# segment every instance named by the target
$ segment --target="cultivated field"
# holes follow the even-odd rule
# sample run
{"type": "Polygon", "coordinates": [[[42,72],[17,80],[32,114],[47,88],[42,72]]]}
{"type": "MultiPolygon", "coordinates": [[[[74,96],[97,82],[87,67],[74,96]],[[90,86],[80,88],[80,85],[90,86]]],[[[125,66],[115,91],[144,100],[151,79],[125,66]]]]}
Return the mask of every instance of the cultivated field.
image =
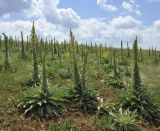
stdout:
{"type": "Polygon", "coordinates": [[[78,43],[74,35],[70,30],[70,40],[61,42],[55,39],[42,39],[37,37],[36,30],[33,23],[30,35],[24,36],[21,32],[21,39],[7,36],[7,34],[2,34],[0,42],[0,130],[23,131],[41,130],[52,131],[138,131],[157,131],[160,126],[160,73],[160,53],[153,48],[145,50],[138,47],[138,38],[133,39],[133,47],[129,47],[126,43],[121,42],[121,48],[108,47],[97,43],[78,43]],[[27,40],[22,40],[25,38],[27,37],[27,40]]]}

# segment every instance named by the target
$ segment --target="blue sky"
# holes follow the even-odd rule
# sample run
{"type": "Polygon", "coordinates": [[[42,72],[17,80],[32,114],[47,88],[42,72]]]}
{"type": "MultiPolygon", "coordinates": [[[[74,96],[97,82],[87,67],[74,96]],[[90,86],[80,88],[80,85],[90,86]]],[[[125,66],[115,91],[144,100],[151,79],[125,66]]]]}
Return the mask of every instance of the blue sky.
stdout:
{"type": "Polygon", "coordinates": [[[103,18],[103,17],[107,19],[111,19],[114,17],[116,17],[122,14],[123,13],[127,13],[125,14],[131,15],[137,18],[138,19],[143,21],[145,25],[149,25],[153,23],[152,22],[160,18],[160,1],[158,2],[150,2],[146,0],[135,0],[138,5],[140,6],[140,10],[143,15],[140,16],[133,13],[134,12],[129,12],[124,9],[121,5],[121,2],[122,4],[123,0],[110,0],[110,3],[118,8],[118,11],[114,12],[115,13],[107,12],[104,10],[100,9],[100,7],[96,5],[96,0],[61,0],[59,5],[58,6],[62,8],[72,8],[83,18],[88,18],[92,17],[103,18]]]}
{"type": "Polygon", "coordinates": [[[69,30],[71,27],[75,35],[77,40],[81,42],[94,42],[116,46],[116,47],[120,46],[121,39],[125,43],[129,42],[131,46],[136,35],[138,36],[139,44],[142,48],[148,48],[152,46],[156,47],[160,50],[159,42],[160,44],[160,0],[11,0],[0,0],[0,33],[4,32],[9,35],[15,35],[20,36],[20,32],[23,31],[25,35],[29,35],[33,19],[35,21],[37,32],[41,37],[47,37],[51,38],[55,37],[59,40],[69,39],[69,30]]]}

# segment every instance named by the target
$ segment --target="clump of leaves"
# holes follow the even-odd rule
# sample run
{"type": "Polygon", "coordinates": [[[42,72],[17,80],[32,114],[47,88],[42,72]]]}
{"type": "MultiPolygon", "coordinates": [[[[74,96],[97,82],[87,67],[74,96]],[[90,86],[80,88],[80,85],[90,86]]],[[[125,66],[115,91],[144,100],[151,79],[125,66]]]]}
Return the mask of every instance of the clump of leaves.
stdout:
{"type": "Polygon", "coordinates": [[[122,108],[119,109],[117,113],[117,106],[115,109],[115,104],[111,104],[113,105],[108,105],[103,107],[104,111],[105,109],[107,113],[102,115],[103,116],[99,116],[95,118],[95,123],[97,127],[103,129],[103,130],[112,131],[140,131],[140,130],[136,125],[137,123],[136,118],[137,116],[136,111],[132,112],[128,110],[122,110],[122,108]]]}
{"type": "Polygon", "coordinates": [[[136,111],[132,112],[128,110],[124,110],[124,112],[121,107],[118,112],[119,113],[114,113],[110,112],[111,117],[112,116],[115,123],[115,125],[117,129],[117,130],[124,131],[139,131],[139,130],[136,126],[136,122],[137,124],[136,120],[137,114],[136,116],[136,111]]]}
{"type": "Polygon", "coordinates": [[[34,88],[35,89],[31,89],[24,94],[24,98],[23,96],[21,103],[18,106],[18,107],[22,113],[24,113],[25,116],[33,117],[37,117],[49,119],[53,117],[57,117],[61,115],[65,110],[65,108],[63,100],[59,99],[53,96],[57,93],[56,92],[52,90],[54,89],[55,90],[54,86],[53,89],[49,89],[49,92],[47,96],[41,91],[34,88]]]}
{"type": "Polygon", "coordinates": [[[71,79],[69,78],[71,78],[71,74],[69,68],[61,68],[59,71],[60,76],[63,78],[71,79]]]}
{"type": "Polygon", "coordinates": [[[121,88],[119,89],[124,88],[124,84],[122,78],[118,77],[116,77],[112,74],[114,73],[110,73],[107,79],[110,85],[111,85],[115,88],[121,88]]]}

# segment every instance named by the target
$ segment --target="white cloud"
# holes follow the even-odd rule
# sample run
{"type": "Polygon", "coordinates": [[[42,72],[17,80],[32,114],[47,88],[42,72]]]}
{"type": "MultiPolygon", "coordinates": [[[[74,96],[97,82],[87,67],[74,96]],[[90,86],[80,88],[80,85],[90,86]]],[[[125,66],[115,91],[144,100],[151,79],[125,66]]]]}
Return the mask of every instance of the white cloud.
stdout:
{"type": "MultiPolygon", "coordinates": [[[[63,40],[64,38],[68,38],[69,34],[69,30],[67,30],[59,26],[51,24],[52,23],[48,23],[45,19],[39,19],[35,21],[35,25],[36,31],[39,36],[44,38],[46,37],[51,38],[55,37],[60,40],[63,40]]],[[[9,22],[0,22],[0,34],[5,33],[9,36],[11,35],[12,36],[19,36],[20,38],[20,33],[22,30],[25,36],[30,34],[31,29],[32,25],[32,22],[31,21],[27,21],[17,20],[19,21],[9,22]]]]}
{"type": "Polygon", "coordinates": [[[128,1],[123,1],[121,5],[122,5],[123,8],[129,12],[132,12],[138,15],[142,15],[142,14],[139,9],[141,7],[137,4],[136,4],[135,0],[130,0],[127,2],[128,1]]]}
{"type": "Polygon", "coordinates": [[[29,21],[24,21],[18,20],[14,22],[5,22],[1,21],[0,24],[0,34],[5,33],[8,35],[16,36],[14,35],[19,36],[20,36],[20,32],[23,31],[25,32],[25,35],[28,34],[28,33],[31,29],[32,23],[29,21]]]}
{"type": "Polygon", "coordinates": [[[120,16],[116,18],[112,18],[114,19],[111,21],[112,26],[116,27],[117,28],[121,28],[125,29],[130,28],[137,28],[141,26],[142,24],[142,22],[137,20],[131,16],[123,16],[125,17],[120,16]]]}
{"type": "Polygon", "coordinates": [[[114,12],[118,10],[116,7],[110,4],[109,5],[107,0],[97,0],[97,5],[98,5],[103,9],[109,12],[114,12]]]}
{"type": "Polygon", "coordinates": [[[74,30],[72,31],[74,31],[77,38],[78,39],[84,42],[86,41],[90,42],[91,41],[99,41],[99,42],[106,37],[106,38],[109,36],[104,33],[107,31],[108,31],[108,25],[106,23],[102,22],[101,21],[94,18],[90,18],[90,19],[81,20],[79,26],[80,27],[74,30]]]}
{"type": "Polygon", "coordinates": [[[80,20],[80,16],[78,16],[76,12],[73,9],[69,8],[65,9],[61,8],[58,8],[57,5],[59,4],[59,0],[33,0],[32,3],[31,9],[29,9],[29,14],[28,11],[26,11],[26,15],[27,13],[29,18],[31,17],[35,17],[44,18],[48,21],[54,24],[56,24],[69,28],[74,28],[78,26],[78,21],[80,20]]]}
{"type": "Polygon", "coordinates": [[[122,3],[122,7],[130,12],[134,11],[133,10],[133,5],[131,3],[124,1],[122,3]]]}
{"type": "Polygon", "coordinates": [[[154,21],[152,25],[147,28],[145,28],[142,32],[143,36],[143,40],[142,45],[144,47],[148,47],[148,48],[153,46],[154,47],[158,47],[159,51],[160,49],[159,41],[160,37],[160,20],[156,20],[158,21],[154,21]]]}

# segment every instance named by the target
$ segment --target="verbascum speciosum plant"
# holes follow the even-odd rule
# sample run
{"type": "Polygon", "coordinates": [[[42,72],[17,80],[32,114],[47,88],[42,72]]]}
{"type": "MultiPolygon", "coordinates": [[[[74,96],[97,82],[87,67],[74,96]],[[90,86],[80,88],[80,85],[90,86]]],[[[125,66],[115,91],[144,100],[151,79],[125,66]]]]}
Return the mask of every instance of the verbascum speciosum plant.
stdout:
{"type": "Polygon", "coordinates": [[[150,95],[146,88],[141,84],[140,74],[139,74],[138,57],[138,51],[137,36],[136,38],[133,45],[133,64],[134,68],[133,73],[133,84],[132,86],[133,90],[132,97],[131,95],[130,99],[126,99],[122,104],[122,108],[125,109],[129,109],[131,111],[137,111],[138,115],[139,118],[146,122],[149,122],[153,124],[157,127],[159,127],[160,125],[160,111],[158,107],[154,104],[150,97],[150,95]]]}
{"type": "Polygon", "coordinates": [[[52,87],[48,87],[48,84],[46,75],[45,58],[45,53],[43,56],[42,73],[42,81],[41,88],[34,88],[27,91],[23,96],[22,100],[18,106],[18,107],[22,113],[24,113],[25,116],[30,117],[37,117],[46,119],[50,119],[61,116],[64,111],[66,111],[66,109],[64,103],[63,98],[58,97],[54,97],[56,96],[56,88],[52,87]]]}
{"type": "Polygon", "coordinates": [[[4,61],[2,66],[2,70],[5,71],[14,71],[14,69],[9,60],[9,52],[8,41],[8,37],[5,33],[1,33],[4,35],[4,61]]]}
{"type": "Polygon", "coordinates": [[[109,77],[108,75],[108,79],[109,85],[113,86],[115,88],[124,88],[124,83],[122,78],[117,70],[116,55],[115,51],[114,49],[113,56],[113,72],[110,72],[109,77]]]}
{"type": "Polygon", "coordinates": [[[79,74],[78,66],[77,55],[76,57],[75,46],[75,41],[74,36],[71,30],[70,33],[70,42],[72,49],[73,56],[73,60],[74,64],[73,63],[74,69],[74,90],[71,95],[71,99],[74,106],[83,112],[91,113],[95,113],[98,107],[99,103],[95,93],[89,88],[87,87],[86,80],[86,71],[87,61],[88,53],[85,54],[85,56],[82,69],[82,75],[79,74]]]}

